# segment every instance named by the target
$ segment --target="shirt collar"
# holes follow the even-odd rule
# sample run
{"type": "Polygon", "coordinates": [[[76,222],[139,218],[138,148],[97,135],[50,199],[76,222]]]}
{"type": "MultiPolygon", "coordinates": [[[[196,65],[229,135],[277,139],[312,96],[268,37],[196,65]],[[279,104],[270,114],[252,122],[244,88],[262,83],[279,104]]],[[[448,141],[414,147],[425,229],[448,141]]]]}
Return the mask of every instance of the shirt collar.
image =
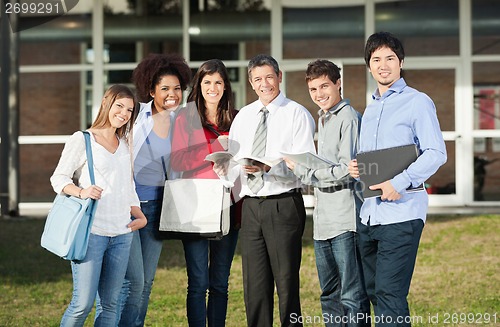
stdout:
{"type": "Polygon", "coordinates": [[[318,114],[320,118],[324,116],[325,115],[329,115],[336,114],[345,106],[350,104],[350,100],[348,99],[343,99],[326,112],[322,109],[319,109],[318,114]]]}
{"type": "Polygon", "coordinates": [[[144,104],[143,111],[139,112],[141,113],[139,114],[146,115],[146,117],[151,117],[152,115],[152,106],[153,100],[150,101],[144,104]]]}
{"type": "Polygon", "coordinates": [[[280,92],[276,98],[271,102],[267,105],[264,105],[260,100],[257,100],[259,105],[259,110],[263,107],[265,106],[268,110],[270,114],[274,113],[281,105],[285,99],[285,97],[281,91],[280,92]]]}
{"type": "MultiPolygon", "coordinates": [[[[390,88],[386,91],[382,97],[385,99],[389,96],[394,93],[401,93],[402,91],[407,85],[404,79],[405,78],[401,78],[392,84],[390,88]]],[[[379,99],[381,98],[378,87],[372,95],[372,99],[379,99]]]]}
{"type": "MultiPolygon", "coordinates": [[[[151,101],[145,104],[144,103],[144,108],[143,113],[147,118],[152,117],[152,106],[153,100],[151,100],[151,101]]],[[[180,106],[175,110],[170,112],[170,117],[171,119],[176,117],[176,115],[180,112],[181,108],[180,106]]]]}

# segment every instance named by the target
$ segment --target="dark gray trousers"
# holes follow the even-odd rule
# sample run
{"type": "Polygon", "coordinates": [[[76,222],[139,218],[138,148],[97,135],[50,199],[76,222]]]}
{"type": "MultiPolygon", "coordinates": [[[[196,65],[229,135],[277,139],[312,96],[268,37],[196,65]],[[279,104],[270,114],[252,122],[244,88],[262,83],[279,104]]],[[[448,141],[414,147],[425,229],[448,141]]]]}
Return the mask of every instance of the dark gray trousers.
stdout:
{"type": "Polygon", "coordinates": [[[263,327],[273,327],[274,286],[276,285],[278,295],[281,326],[302,326],[298,323],[301,313],[299,291],[300,287],[299,272],[301,263],[302,239],[306,215],[302,196],[300,192],[294,192],[263,198],[245,197],[242,210],[242,224],[240,232],[240,239],[242,252],[244,291],[244,295],[248,326],[263,327]]]}

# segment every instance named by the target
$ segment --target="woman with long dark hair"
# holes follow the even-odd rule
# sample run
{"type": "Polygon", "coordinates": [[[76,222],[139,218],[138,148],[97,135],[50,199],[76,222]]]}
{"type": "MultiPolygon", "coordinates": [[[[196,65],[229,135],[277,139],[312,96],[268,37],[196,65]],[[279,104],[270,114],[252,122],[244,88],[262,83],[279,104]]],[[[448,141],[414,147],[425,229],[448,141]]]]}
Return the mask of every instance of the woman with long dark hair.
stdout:
{"type": "MultiPolygon", "coordinates": [[[[172,169],[182,172],[182,178],[219,179],[212,169],[212,162],[204,160],[207,155],[213,152],[227,150],[227,138],[232,121],[237,112],[234,108],[232,90],[227,71],[221,60],[211,59],[202,64],[193,78],[192,88],[188,96],[188,104],[179,114],[175,123],[172,147],[171,163],[172,169]]],[[[195,239],[183,240],[188,279],[187,298],[187,315],[189,326],[205,326],[208,319],[208,326],[224,326],[226,317],[228,297],[228,283],[231,265],[236,246],[238,234],[237,226],[238,205],[232,205],[231,214],[232,225],[229,233],[220,240],[195,239]]]]}

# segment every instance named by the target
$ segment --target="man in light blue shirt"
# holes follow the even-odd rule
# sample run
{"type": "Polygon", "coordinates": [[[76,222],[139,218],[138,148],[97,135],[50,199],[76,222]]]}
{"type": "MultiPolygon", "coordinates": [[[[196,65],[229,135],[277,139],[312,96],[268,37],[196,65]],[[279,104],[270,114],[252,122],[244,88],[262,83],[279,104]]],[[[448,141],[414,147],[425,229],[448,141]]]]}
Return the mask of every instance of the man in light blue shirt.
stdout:
{"type": "MultiPolygon", "coordinates": [[[[378,86],[372,97],[373,101],[367,106],[362,119],[360,137],[360,152],[371,151],[416,143],[420,153],[418,159],[402,172],[390,180],[368,187],[382,190],[382,196],[365,199],[361,211],[362,222],[358,231],[360,238],[360,248],[367,292],[374,309],[376,326],[411,326],[407,299],[420,239],[428,208],[428,197],[426,191],[406,192],[407,187],[420,185],[436,172],[447,160],[446,150],[433,102],[427,95],[409,87],[401,76],[401,72],[404,58],[404,50],[400,41],[390,33],[378,32],[368,38],[365,49],[365,61],[378,86]]],[[[352,177],[359,178],[359,171],[357,163],[354,159],[349,166],[349,171],[352,177]]]]}

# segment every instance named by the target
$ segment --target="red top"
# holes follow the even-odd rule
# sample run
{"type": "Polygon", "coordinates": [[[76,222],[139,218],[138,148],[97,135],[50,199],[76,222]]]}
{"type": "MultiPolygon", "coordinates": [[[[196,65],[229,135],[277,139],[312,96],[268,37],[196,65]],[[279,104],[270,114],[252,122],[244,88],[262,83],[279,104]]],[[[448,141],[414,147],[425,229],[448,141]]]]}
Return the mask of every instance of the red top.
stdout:
{"type": "MultiPolygon", "coordinates": [[[[171,159],[170,165],[172,169],[179,172],[183,172],[182,178],[191,178],[214,179],[218,178],[217,174],[212,170],[213,162],[204,160],[207,155],[211,153],[225,150],[217,139],[218,135],[213,131],[207,128],[202,128],[200,117],[196,111],[192,115],[188,114],[190,109],[183,108],[176,118],[173,133],[171,159]]],[[[223,132],[219,131],[216,125],[211,126],[221,135],[228,135],[229,131],[223,132]]]]}
{"type": "MultiPolygon", "coordinates": [[[[205,157],[211,153],[225,150],[217,139],[218,135],[210,129],[202,127],[200,118],[198,112],[191,109],[183,108],[176,118],[173,130],[172,149],[170,160],[170,164],[172,169],[179,172],[183,172],[182,178],[218,179],[219,178],[212,168],[214,164],[210,161],[204,161],[205,157]]],[[[242,200],[241,202],[238,197],[240,186],[238,179],[231,191],[231,197],[234,208],[231,212],[231,224],[232,228],[239,228],[241,221],[242,200]]],[[[211,125],[215,131],[221,135],[228,135],[229,131],[223,132],[219,131],[216,125],[211,125]]]]}

